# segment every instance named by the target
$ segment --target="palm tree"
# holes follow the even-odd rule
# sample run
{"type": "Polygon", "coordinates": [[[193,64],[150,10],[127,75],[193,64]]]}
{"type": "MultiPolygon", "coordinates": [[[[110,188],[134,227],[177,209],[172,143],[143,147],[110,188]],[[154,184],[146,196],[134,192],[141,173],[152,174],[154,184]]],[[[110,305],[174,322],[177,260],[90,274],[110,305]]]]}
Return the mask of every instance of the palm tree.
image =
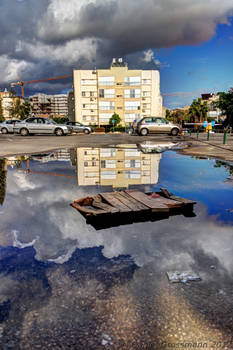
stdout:
{"type": "Polygon", "coordinates": [[[201,98],[197,98],[199,99],[194,99],[189,109],[189,115],[194,118],[194,122],[202,122],[207,119],[207,114],[209,109],[208,105],[206,101],[202,102],[201,98]]]}

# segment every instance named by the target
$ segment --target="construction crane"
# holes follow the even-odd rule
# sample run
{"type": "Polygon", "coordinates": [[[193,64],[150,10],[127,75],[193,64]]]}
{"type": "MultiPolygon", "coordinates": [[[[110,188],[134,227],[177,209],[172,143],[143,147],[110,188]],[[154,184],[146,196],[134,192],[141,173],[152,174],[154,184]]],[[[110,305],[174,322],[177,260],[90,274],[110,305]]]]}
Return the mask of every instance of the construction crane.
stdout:
{"type": "Polygon", "coordinates": [[[69,78],[73,76],[71,75],[66,75],[62,76],[56,77],[42,79],[38,80],[27,81],[23,81],[21,80],[17,82],[11,83],[11,87],[21,86],[21,96],[24,100],[24,85],[32,84],[37,83],[48,81],[50,81],[62,79],[69,78]]]}

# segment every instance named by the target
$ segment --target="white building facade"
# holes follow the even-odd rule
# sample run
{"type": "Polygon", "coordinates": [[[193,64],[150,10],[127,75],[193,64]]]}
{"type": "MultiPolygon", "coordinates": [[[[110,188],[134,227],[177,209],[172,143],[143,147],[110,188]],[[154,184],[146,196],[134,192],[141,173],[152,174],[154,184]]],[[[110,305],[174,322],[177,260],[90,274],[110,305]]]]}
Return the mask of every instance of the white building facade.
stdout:
{"type": "Polygon", "coordinates": [[[121,121],[121,125],[127,125],[140,118],[148,116],[162,116],[162,98],[160,92],[160,73],[156,70],[129,70],[126,64],[120,59],[118,61],[114,59],[110,69],[90,70],[73,70],[74,93],[75,109],[75,120],[84,124],[108,125],[111,117],[114,113],[119,114],[121,121]]]}

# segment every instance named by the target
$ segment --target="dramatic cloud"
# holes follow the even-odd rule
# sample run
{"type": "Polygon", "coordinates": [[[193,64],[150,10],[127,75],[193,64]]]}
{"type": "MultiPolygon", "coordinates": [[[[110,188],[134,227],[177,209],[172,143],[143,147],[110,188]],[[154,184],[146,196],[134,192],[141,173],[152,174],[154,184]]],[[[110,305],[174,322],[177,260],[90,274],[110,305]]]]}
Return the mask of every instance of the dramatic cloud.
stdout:
{"type": "Polygon", "coordinates": [[[233,5],[231,0],[218,1],[214,0],[204,3],[200,0],[193,2],[185,0],[130,0],[126,2],[122,0],[69,0],[69,2],[62,0],[2,0],[0,6],[0,29],[1,35],[0,60],[1,85],[11,82],[20,78],[27,80],[70,73],[73,68],[91,68],[95,66],[103,67],[109,64],[112,57],[119,56],[133,57],[136,64],[152,63],[160,67],[164,64],[154,60],[152,49],[173,47],[179,45],[194,45],[209,40],[214,34],[218,23],[228,23],[227,19],[233,12],[233,5]]]}

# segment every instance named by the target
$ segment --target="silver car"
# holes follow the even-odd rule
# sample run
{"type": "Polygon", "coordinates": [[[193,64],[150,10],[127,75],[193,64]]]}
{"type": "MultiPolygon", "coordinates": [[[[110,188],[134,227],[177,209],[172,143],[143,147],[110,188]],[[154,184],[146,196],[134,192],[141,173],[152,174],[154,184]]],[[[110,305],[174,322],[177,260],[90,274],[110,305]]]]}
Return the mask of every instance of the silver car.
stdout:
{"type": "Polygon", "coordinates": [[[16,119],[13,119],[5,121],[0,124],[0,130],[2,134],[14,133],[12,132],[14,132],[14,128],[15,124],[19,123],[22,121],[17,119],[16,119]]]}
{"type": "Polygon", "coordinates": [[[52,120],[47,118],[37,117],[31,117],[18,124],[17,123],[14,127],[14,132],[21,134],[22,136],[26,136],[30,134],[54,134],[58,136],[66,135],[71,133],[72,129],[68,126],[60,124],[58,124],[52,120]]]}
{"type": "Polygon", "coordinates": [[[136,132],[140,135],[145,136],[150,133],[166,133],[171,135],[174,136],[178,135],[178,134],[181,130],[180,126],[171,122],[170,122],[165,119],[161,117],[145,117],[143,118],[137,122],[136,127],[136,132]]]}
{"type": "Polygon", "coordinates": [[[72,128],[72,131],[77,133],[81,133],[90,134],[92,131],[93,133],[93,128],[89,127],[91,126],[86,126],[78,122],[72,122],[70,121],[65,124],[72,128]]]}

